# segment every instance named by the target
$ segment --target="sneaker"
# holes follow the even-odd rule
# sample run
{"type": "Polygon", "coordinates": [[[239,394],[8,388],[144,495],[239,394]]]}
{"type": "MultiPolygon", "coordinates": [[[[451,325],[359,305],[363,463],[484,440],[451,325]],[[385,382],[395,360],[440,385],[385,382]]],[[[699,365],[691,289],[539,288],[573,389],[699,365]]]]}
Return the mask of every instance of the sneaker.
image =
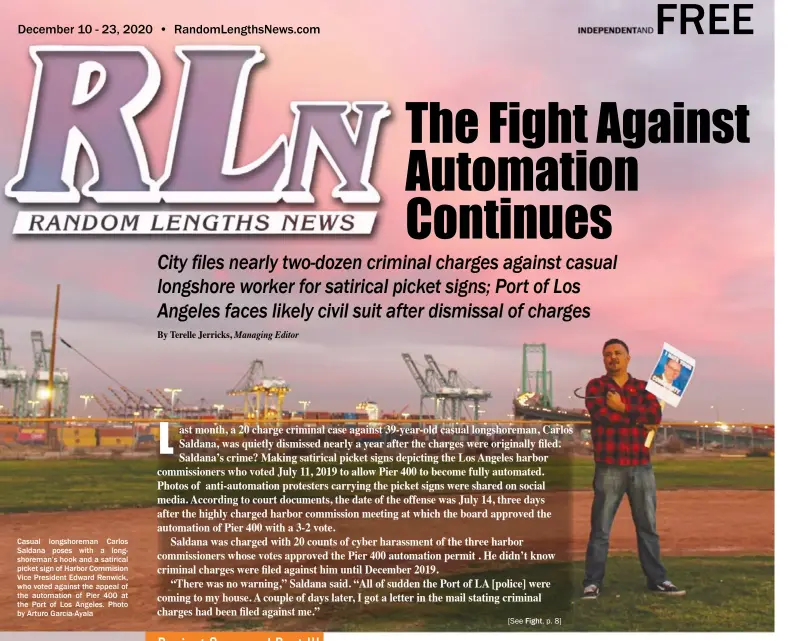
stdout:
{"type": "Polygon", "coordinates": [[[667,580],[659,584],[648,587],[652,592],[672,596],[685,596],[687,591],[681,590],[677,587],[670,581],[667,580]]]}
{"type": "Polygon", "coordinates": [[[583,591],[582,599],[589,600],[593,599],[597,599],[600,593],[600,591],[597,585],[591,584],[593,585],[586,586],[583,591]]]}

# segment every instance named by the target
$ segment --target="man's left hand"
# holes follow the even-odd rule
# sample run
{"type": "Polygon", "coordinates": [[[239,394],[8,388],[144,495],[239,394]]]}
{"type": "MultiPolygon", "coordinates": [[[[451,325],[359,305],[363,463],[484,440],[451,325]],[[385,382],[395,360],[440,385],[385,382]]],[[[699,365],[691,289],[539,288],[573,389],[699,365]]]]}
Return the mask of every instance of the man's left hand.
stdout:
{"type": "Polygon", "coordinates": [[[613,391],[609,391],[606,398],[606,403],[608,407],[612,410],[620,413],[624,413],[626,411],[626,407],[619,394],[619,393],[613,391]]]}

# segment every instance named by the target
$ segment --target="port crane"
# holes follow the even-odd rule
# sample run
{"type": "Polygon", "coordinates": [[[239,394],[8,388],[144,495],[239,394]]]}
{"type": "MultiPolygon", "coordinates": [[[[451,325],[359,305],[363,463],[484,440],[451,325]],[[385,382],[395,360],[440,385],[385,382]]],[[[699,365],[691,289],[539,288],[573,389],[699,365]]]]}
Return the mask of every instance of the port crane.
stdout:
{"type": "Polygon", "coordinates": [[[285,397],[290,392],[290,388],[284,379],[278,378],[266,377],[264,367],[263,360],[255,359],[245,373],[235,386],[226,393],[230,396],[244,396],[244,417],[260,420],[261,414],[261,394],[264,400],[263,417],[273,414],[277,420],[281,418],[285,397]],[[269,401],[272,397],[276,398],[276,406],[272,411],[269,405],[269,401]]]}
{"type": "Polygon", "coordinates": [[[106,413],[108,417],[116,417],[117,415],[114,408],[112,404],[106,396],[107,395],[96,394],[94,396],[94,400],[101,409],[106,413]]]}
{"type": "Polygon", "coordinates": [[[129,412],[128,404],[127,400],[120,396],[120,395],[113,387],[108,387],[107,389],[118,402],[119,404],[117,407],[121,409],[119,416],[126,418],[129,412]]]}
{"type": "Polygon", "coordinates": [[[424,400],[429,399],[434,399],[435,405],[435,416],[442,419],[459,420],[466,411],[465,401],[472,400],[474,409],[473,419],[477,420],[479,416],[479,404],[490,399],[492,394],[484,389],[472,386],[460,376],[456,369],[449,369],[446,376],[442,371],[432,355],[424,355],[428,366],[422,373],[409,354],[402,354],[403,359],[420,390],[420,415],[424,414],[424,400]]]}
{"type": "MultiPolygon", "coordinates": [[[[49,391],[49,373],[51,350],[45,346],[43,332],[35,330],[31,332],[31,341],[33,350],[34,362],[33,370],[28,380],[28,400],[37,401],[48,399],[49,391]]],[[[67,370],[58,368],[54,370],[52,396],[52,413],[54,417],[66,417],[68,408],[69,384],[69,376],[67,370]]],[[[31,409],[29,415],[34,415],[36,411],[31,409]]]]}
{"type": "Polygon", "coordinates": [[[553,386],[552,371],[547,368],[547,345],[543,343],[528,343],[523,345],[521,390],[517,400],[522,406],[527,404],[547,409],[553,408],[553,386]],[[529,356],[537,354],[539,364],[536,369],[531,369],[529,356]]]}
{"type": "Polygon", "coordinates": [[[230,396],[243,396],[244,404],[244,418],[259,418],[260,410],[260,396],[262,389],[256,382],[263,380],[264,372],[264,365],[262,360],[253,360],[250,366],[242,377],[234,387],[226,392],[230,396]],[[255,414],[251,414],[250,402],[254,395],[254,401],[253,406],[255,414]]]}
{"type": "Polygon", "coordinates": [[[420,422],[424,412],[425,400],[433,400],[435,404],[434,414],[438,417],[438,399],[436,395],[436,391],[432,384],[432,375],[428,372],[423,373],[419,369],[410,354],[402,353],[402,357],[411,375],[417,384],[420,394],[420,422]]]}
{"type": "Polygon", "coordinates": [[[276,404],[274,407],[274,416],[277,420],[281,419],[282,415],[285,397],[290,392],[290,388],[283,378],[275,378],[271,379],[264,379],[263,384],[264,400],[267,413],[270,409],[269,398],[276,398],[276,404]]]}
{"type": "Polygon", "coordinates": [[[146,390],[153,399],[154,399],[156,408],[161,408],[162,411],[164,411],[169,408],[170,408],[171,404],[170,400],[166,396],[162,389],[157,388],[155,389],[148,389],[146,390]]]}
{"type": "Polygon", "coordinates": [[[122,385],[120,388],[133,404],[136,412],[138,412],[143,416],[149,416],[153,409],[153,407],[142,395],[138,395],[122,385]]]}
{"type": "Polygon", "coordinates": [[[432,356],[426,354],[425,357],[429,370],[436,378],[439,386],[438,390],[439,398],[442,399],[442,418],[458,419],[460,415],[463,391],[459,384],[457,370],[450,369],[446,377],[432,356]]]}
{"type": "Polygon", "coordinates": [[[11,348],[5,341],[5,334],[3,329],[0,329],[0,387],[12,390],[12,404],[9,410],[11,415],[15,417],[25,416],[27,409],[28,391],[27,372],[23,369],[14,365],[11,360],[11,348]]]}
{"type": "Polygon", "coordinates": [[[154,401],[153,405],[149,405],[154,413],[165,411],[163,410],[167,405],[162,400],[152,389],[146,389],[145,391],[147,392],[150,398],[154,401]]]}
{"type": "Polygon", "coordinates": [[[480,403],[489,400],[492,394],[488,391],[470,384],[461,377],[456,369],[450,368],[446,377],[432,355],[426,354],[425,359],[428,365],[435,373],[444,388],[447,392],[451,407],[450,418],[457,419],[466,411],[466,401],[471,401],[473,406],[473,420],[479,420],[480,403]]]}

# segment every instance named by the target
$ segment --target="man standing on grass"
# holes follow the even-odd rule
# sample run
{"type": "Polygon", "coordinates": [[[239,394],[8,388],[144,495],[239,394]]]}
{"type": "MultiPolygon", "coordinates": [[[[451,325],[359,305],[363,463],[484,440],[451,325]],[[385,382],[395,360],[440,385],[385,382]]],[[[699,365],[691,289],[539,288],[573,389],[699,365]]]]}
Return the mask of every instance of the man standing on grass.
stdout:
{"type": "Polygon", "coordinates": [[[599,596],[603,583],[612,525],[622,499],[627,494],[636,531],[639,560],[647,581],[647,589],[660,594],[680,596],[686,594],[667,579],[666,571],[660,560],[660,548],[656,525],[656,482],[650,459],[650,451],[644,445],[647,432],[644,425],[658,425],[662,418],[662,408],[656,397],[646,390],[646,383],[631,376],[627,369],[630,359],[629,348],[620,339],[610,339],[603,345],[603,357],[606,375],[590,380],[586,388],[586,406],[591,419],[591,431],[595,457],[594,494],[591,518],[591,529],[586,556],[583,599],[594,599],[599,596]]]}

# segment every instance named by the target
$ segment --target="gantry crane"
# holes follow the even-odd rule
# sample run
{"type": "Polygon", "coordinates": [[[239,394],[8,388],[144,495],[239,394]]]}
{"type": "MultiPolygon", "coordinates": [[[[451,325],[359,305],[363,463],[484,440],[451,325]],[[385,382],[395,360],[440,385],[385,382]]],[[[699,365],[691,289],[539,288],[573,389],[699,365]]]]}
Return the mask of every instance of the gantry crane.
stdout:
{"type": "Polygon", "coordinates": [[[99,395],[94,395],[94,399],[98,406],[106,413],[108,417],[113,417],[113,408],[112,404],[108,402],[107,396],[99,395]]]}
{"type": "Polygon", "coordinates": [[[11,415],[15,417],[24,416],[27,412],[28,389],[27,382],[27,372],[11,363],[11,347],[5,343],[4,329],[0,329],[0,387],[13,390],[13,396],[12,405],[9,409],[11,415]]]}
{"type": "Polygon", "coordinates": [[[463,391],[457,382],[457,370],[449,369],[449,376],[445,376],[431,355],[424,355],[429,369],[435,376],[439,385],[437,398],[441,399],[441,417],[455,419],[459,418],[461,411],[463,391]]]}
{"type": "Polygon", "coordinates": [[[117,417],[121,416],[121,411],[105,394],[101,394],[96,396],[101,398],[104,404],[110,411],[110,416],[117,417]]]}
{"type": "Polygon", "coordinates": [[[119,403],[118,407],[121,411],[118,416],[120,417],[127,418],[129,413],[128,401],[122,397],[120,395],[116,390],[111,387],[107,387],[108,390],[119,403]]]}
{"type": "Polygon", "coordinates": [[[157,388],[153,390],[150,390],[159,403],[161,403],[162,408],[171,408],[172,402],[162,390],[157,388]]]}
{"type": "Polygon", "coordinates": [[[410,354],[402,354],[405,365],[419,388],[419,413],[420,421],[425,411],[425,401],[428,399],[436,399],[436,394],[428,385],[427,380],[417,366],[410,354]]]}
{"type": "Polygon", "coordinates": [[[543,344],[523,344],[521,397],[525,395],[533,399],[533,404],[547,408],[553,408],[553,402],[552,371],[547,369],[547,345],[543,344]],[[529,354],[538,354],[540,363],[537,370],[531,370],[529,366],[529,354]]]}
{"type": "MultiPolygon", "coordinates": [[[[45,347],[43,332],[35,330],[30,333],[34,359],[34,367],[28,379],[28,400],[35,402],[47,401],[51,400],[52,406],[52,413],[54,417],[66,417],[68,408],[69,382],[68,372],[60,368],[54,370],[53,381],[52,398],[48,399],[49,388],[50,349],[45,347]]],[[[32,416],[36,414],[35,410],[31,409],[27,412],[32,416]]]]}
{"type": "Polygon", "coordinates": [[[424,412],[424,401],[432,398],[435,402],[436,408],[434,412],[438,417],[438,400],[436,396],[436,390],[432,388],[427,376],[420,371],[410,355],[405,352],[402,357],[413,378],[419,387],[420,395],[420,422],[424,412]]]}
{"type": "Polygon", "coordinates": [[[244,396],[244,414],[245,418],[254,418],[259,419],[260,413],[260,396],[263,391],[261,384],[264,379],[264,365],[262,360],[254,360],[246,372],[235,386],[226,393],[230,396],[244,396]],[[253,406],[254,410],[253,414],[250,401],[253,394],[255,398],[253,406]]]}
{"type": "Polygon", "coordinates": [[[146,389],[146,391],[149,395],[154,401],[152,408],[156,413],[161,410],[163,411],[167,404],[162,404],[162,402],[154,391],[150,389],[146,389]]]}
{"type": "Polygon", "coordinates": [[[290,388],[284,380],[279,378],[264,379],[262,383],[266,412],[266,416],[273,414],[272,419],[281,420],[285,396],[290,392],[290,388]],[[276,398],[276,405],[272,410],[269,400],[272,396],[276,398]]]}
{"type": "Polygon", "coordinates": [[[453,387],[448,379],[436,367],[428,366],[422,373],[409,354],[401,355],[420,390],[420,416],[424,415],[424,400],[429,399],[434,399],[434,414],[437,418],[452,419],[458,419],[461,405],[455,402],[463,396],[463,390],[459,387],[453,387]]]}
{"type": "Polygon", "coordinates": [[[151,409],[151,405],[141,396],[131,391],[124,386],[120,386],[121,392],[122,390],[131,403],[133,408],[133,411],[138,412],[142,415],[148,415],[151,409]]]}
{"type": "Polygon", "coordinates": [[[448,369],[448,375],[444,375],[434,358],[430,355],[425,355],[428,366],[423,373],[419,369],[409,354],[402,354],[403,359],[417,384],[420,390],[420,415],[424,414],[424,400],[430,398],[435,399],[435,416],[446,419],[458,420],[465,411],[464,401],[471,400],[474,405],[474,419],[477,420],[479,415],[479,403],[491,398],[491,393],[480,388],[472,386],[461,378],[456,369],[448,369]]]}
{"type": "Polygon", "coordinates": [[[120,389],[124,394],[126,398],[126,402],[128,407],[130,408],[132,412],[136,411],[140,411],[140,400],[134,395],[125,387],[121,385],[120,389]]]}
{"type": "Polygon", "coordinates": [[[259,421],[261,414],[261,393],[264,398],[264,412],[263,417],[281,418],[284,399],[290,389],[286,382],[279,378],[266,378],[263,361],[258,359],[253,361],[248,369],[239,381],[227,394],[231,396],[244,396],[244,414],[246,418],[253,418],[259,421]],[[276,408],[272,412],[268,406],[268,400],[271,396],[275,396],[277,400],[276,408]],[[252,397],[254,395],[254,403],[251,403],[252,397]]]}
{"type": "Polygon", "coordinates": [[[445,377],[432,355],[425,354],[425,359],[430,369],[434,371],[439,380],[446,390],[451,410],[449,414],[451,419],[458,419],[466,410],[465,401],[471,401],[473,405],[473,420],[479,420],[479,403],[489,400],[492,396],[490,392],[470,384],[461,377],[456,369],[449,369],[445,377]]]}

